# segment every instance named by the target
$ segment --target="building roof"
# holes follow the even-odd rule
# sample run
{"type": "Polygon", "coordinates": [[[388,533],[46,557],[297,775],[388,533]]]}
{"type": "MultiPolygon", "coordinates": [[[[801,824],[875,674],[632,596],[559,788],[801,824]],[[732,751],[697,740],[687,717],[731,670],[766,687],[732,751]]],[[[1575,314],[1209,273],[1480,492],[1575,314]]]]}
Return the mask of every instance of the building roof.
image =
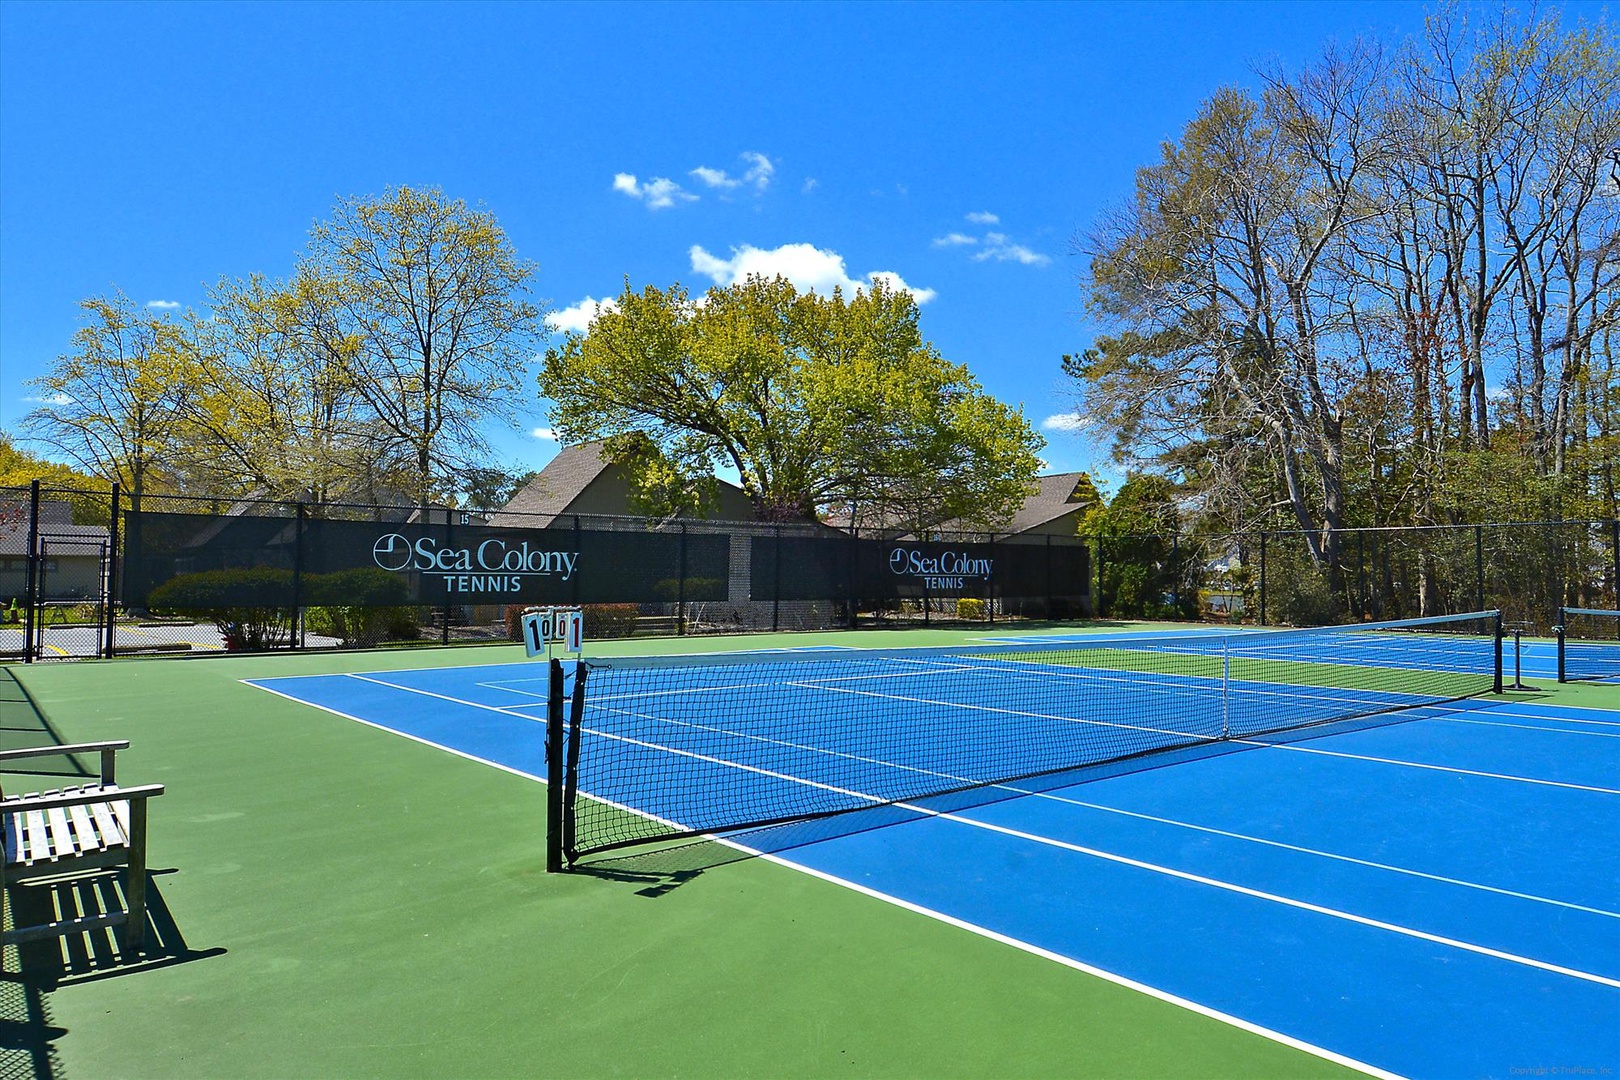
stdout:
{"type": "MultiPolygon", "coordinates": [[[[109,537],[109,529],[105,526],[71,524],[71,505],[64,500],[40,500],[39,525],[41,546],[48,556],[99,556],[109,537]]],[[[8,500],[0,517],[0,556],[21,556],[27,554],[29,525],[27,504],[8,500]]]]}
{"type": "Polygon", "coordinates": [[[1037,477],[1038,490],[1027,499],[1007,526],[1007,532],[1018,533],[1032,529],[1083,508],[1087,505],[1076,496],[1086,474],[1082,472],[1068,472],[1037,477]]]}
{"type": "Polygon", "coordinates": [[[565,447],[499,511],[491,515],[491,523],[501,525],[531,525],[543,527],[549,522],[534,520],[532,515],[542,515],[548,519],[565,512],[590,484],[612,465],[603,455],[604,441],[593,441],[565,447]]]}
{"type": "MultiPolygon", "coordinates": [[[[1077,497],[1086,474],[1081,471],[1037,476],[1035,490],[1015,513],[1011,519],[992,530],[960,520],[947,520],[930,527],[928,533],[994,533],[1001,536],[1029,531],[1086,508],[1090,504],[1077,497]]],[[[828,512],[823,519],[827,525],[845,531],[851,529],[851,516],[846,506],[828,512]]],[[[872,520],[869,514],[863,516],[861,531],[886,530],[895,531],[901,527],[898,523],[872,520]]]]}

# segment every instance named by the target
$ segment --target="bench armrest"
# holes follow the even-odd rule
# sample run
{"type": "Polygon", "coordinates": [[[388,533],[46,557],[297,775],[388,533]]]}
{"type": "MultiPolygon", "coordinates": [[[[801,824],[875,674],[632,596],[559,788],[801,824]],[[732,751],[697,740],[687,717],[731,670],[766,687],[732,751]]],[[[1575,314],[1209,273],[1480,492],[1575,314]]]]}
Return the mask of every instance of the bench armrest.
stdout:
{"type": "Polygon", "coordinates": [[[94,790],[63,793],[30,794],[15,798],[9,798],[0,803],[0,815],[127,800],[144,799],[164,794],[165,788],[161,783],[124,788],[115,786],[102,787],[94,790]]]}
{"type": "Polygon", "coordinates": [[[0,761],[18,760],[51,755],[85,753],[127,749],[130,745],[128,740],[113,740],[109,741],[4,750],[0,750],[0,761]]]}
{"type": "Polygon", "coordinates": [[[103,785],[110,785],[116,782],[116,751],[128,749],[129,740],[111,740],[96,742],[4,750],[0,750],[0,763],[54,755],[69,755],[81,753],[100,753],[100,780],[103,785]]]}

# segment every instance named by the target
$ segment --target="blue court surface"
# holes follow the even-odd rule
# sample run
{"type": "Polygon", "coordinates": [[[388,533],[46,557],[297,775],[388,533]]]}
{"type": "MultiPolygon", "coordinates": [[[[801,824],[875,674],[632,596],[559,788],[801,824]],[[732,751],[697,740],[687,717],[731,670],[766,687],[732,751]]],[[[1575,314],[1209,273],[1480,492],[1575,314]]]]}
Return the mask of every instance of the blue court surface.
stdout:
{"type": "MultiPolygon", "coordinates": [[[[1571,708],[1496,696],[1402,713],[1400,721],[1291,742],[1253,743],[1248,749],[1042,790],[1003,784],[999,800],[773,851],[772,860],[1373,1073],[1422,1077],[1613,1076],[1620,1072],[1620,697],[1615,709],[1571,708]]],[[[545,670],[536,664],[257,679],[260,688],[511,771],[543,778],[545,670]]],[[[595,791],[583,790],[670,822],[705,810],[656,791],[595,791]]],[[[1318,689],[1274,684],[1234,692],[1293,699],[1309,717],[1318,689]]],[[[866,756],[847,785],[878,787],[883,771],[915,768],[866,756]]],[[[1171,700],[1206,689],[1163,674],[1140,676],[1171,700]]],[[[800,773],[773,771],[769,783],[821,785],[807,757],[800,773]]],[[[915,680],[917,668],[891,667],[876,677],[915,680]]],[[[931,698],[929,708],[961,711],[983,707],[931,698]]],[[[708,698],[718,719],[727,703],[718,684],[708,698]]],[[[742,670],[756,676],[774,665],[762,661],[742,670]]]]}

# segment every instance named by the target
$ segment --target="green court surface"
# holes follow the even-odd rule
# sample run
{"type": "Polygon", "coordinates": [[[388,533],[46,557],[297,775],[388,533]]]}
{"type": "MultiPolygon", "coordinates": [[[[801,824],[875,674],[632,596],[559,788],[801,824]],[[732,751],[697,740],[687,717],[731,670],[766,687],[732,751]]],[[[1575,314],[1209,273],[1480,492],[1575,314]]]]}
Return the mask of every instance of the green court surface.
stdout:
{"type": "MultiPolygon", "coordinates": [[[[684,868],[620,863],[611,872],[544,874],[545,787],[532,780],[264,693],[239,679],[524,661],[520,646],[394,652],[95,662],[0,668],[0,733],[6,746],[128,738],[119,779],[168,785],[150,809],[156,943],[141,963],[112,963],[110,936],[5,950],[3,1075],[86,1077],[485,1076],[1047,1076],[1296,1077],[1347,1071],[1340,1066],[1179,1006],[759,858],[684,868]]],[[[626,642],[592,651],[648,652],[820,645],[954,644],[983,634],[921,631],[626,642]]],[[[1613,690],[1574,686],[1555,693],[1569,705],[1613,690]]],[[[8,792],[49,778],[4,776],[8,792]]],[[[1072,897],[1078,919],[1087,897],[1072,897]]]]}

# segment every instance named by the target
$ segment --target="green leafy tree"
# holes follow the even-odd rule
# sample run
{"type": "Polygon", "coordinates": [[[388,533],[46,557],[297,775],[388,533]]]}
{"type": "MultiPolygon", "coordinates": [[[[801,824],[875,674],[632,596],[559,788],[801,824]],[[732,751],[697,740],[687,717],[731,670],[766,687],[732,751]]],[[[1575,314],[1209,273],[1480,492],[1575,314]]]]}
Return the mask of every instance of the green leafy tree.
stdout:
{"type": "Polygon", "coordinates": [[[109,514],[108,483],[63,463],[51,461],[16,446],[10,436],[0,432],[0,489],[13,489],[0,495],[0,524],[5,524],[7,515],[18,515],[19,508],[26,514],[26,505],[19,500],[34,479],[40,480],[43,487],[51,489],[49,497],[68,501],[75,524],[105,525],[109,514]]]}
{"type": "Polygon", "coordinates": [[[1079,534],[1092,540],[1101,560],[1098,611],[1107,615],[1162,618],[1197,618],[1199,589],[1203,578],[1202,558],[1196,546],[1181,543],[1182,514],[1177,501],[1183,494],[1171,480],[1159,474],[1137,473],[1130,476],[1111,500],[1095,502],[1081,518],[1079,534]]]}
{"type": "Polygon", "coordinates": [[[550,422],[568,442],[603,438],[639,474],[646,498],[667,506],[702,498],[701,482],[719,466],[734,469],[762,520],[806,518],[827,507],[852,510],[855,521],[926,527],[947,519],[993,526],[1010,517],[1032,486],[1042,441],[1019,412],[986,395],[964,366],[948,362],[921,335],[917,307],[910,295],[879,283],[850,297],[798,292],[788,280],[753,277],[727,288],[712,288],[699,304],[680,287],[625,289],[614,310],[602,311],[584,334],[573,334],[545,356],[539,388],[554,403],[550,422]]]}

